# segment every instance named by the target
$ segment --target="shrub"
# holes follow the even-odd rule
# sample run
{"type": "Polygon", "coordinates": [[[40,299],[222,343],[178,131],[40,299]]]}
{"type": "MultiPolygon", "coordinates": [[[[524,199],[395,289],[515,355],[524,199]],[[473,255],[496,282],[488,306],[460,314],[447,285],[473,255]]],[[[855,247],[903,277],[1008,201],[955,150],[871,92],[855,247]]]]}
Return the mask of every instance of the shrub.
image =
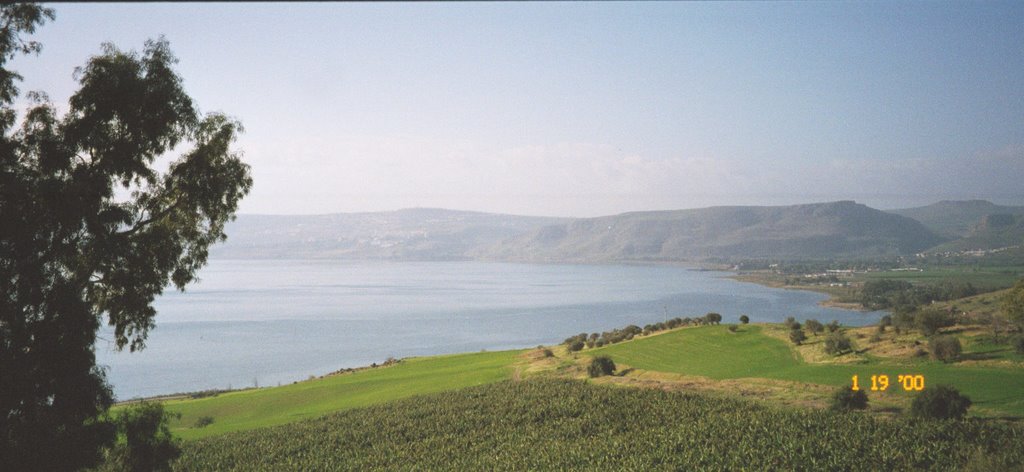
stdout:
{"type": "Polygon", "coordinates": [[[863,410],[867,408],[868,399],[866,393],[862,390],[853,391],[851,386],[845,386],[837,389],[832,396],[831,409],[835,411],[842,411],[863,410]]]}
{"type": "Polygon", "coordinates": [[[545,358],[549,358],[554,357],[554,354],[552,350],[550,349],[543,349],[542,353],[545,358]]]}
{"type": "Polygon", "coordinates": [[[580,340],[577,340],[568,346],[568,351],[571,352],[576,352],[582,350],[584,347],[584,342],[580,340]]]}
{"type": "Polygon", "coordinates": [[[806,340],[806,336],[802,330],[798,329],[794,329],[790,331],[789,336],[790,340],[796,345],[800,345],[806,340]]]}
{"type": "Polygon", "coordinates": [[[215,421],[212,416],[200,416],[196,421],[194,427],[197,428],[202,428],[211,424],[215,421]]]}
{"type": "Polygon", "coordinates": [[[957,419],[963,417],[972,403],[969,398],[960,394],[955,388],[945,385],[940,385],[923,390],[913,401],[910,412],[913,417],[935,419],[957,419]]]}
{"type": "Polygon", "coordinates": [[[881,317],[879,322],[879,326],[888,327],[888,326],[892,326],[893,322],[892,316],[887,314],[881,317]]]}
{"type": "Polygon", "coordinates": [[[826,353],[833,355],[839,355],[851,349],[851,342],[849,338],[839,333],[832,333],[826,339],[824,343],[824,349],[826,353]]]}
{"type": "Polygon", "coordinates": [[[794,317],[787,317],[784,321],[783,323],[786,327],[792,329],[793,324],[798,324],[795,319],[794,317]]]}
{"type": "Polygon", "coordinates": [[[750,320],[750,318],[746,315],[742,315],[739,317],[739,321],[743,324],[748,324],[750,320]]]}
{"type": "Polygon", "coordinates": [[[588,368],[588,373],[590,377],[594,378],[606,375],[612,375],[616,369],[616,367],[612,359],[607,356],[600,356],[593,358],[588,368]]]}
{"type": "Polygon", "coordinates": [[[833,320],[826,325],[827,330],[831,333],[834,333],[838,331],[840,327],[840,325],[837,320],[833,320]]]}
{"type": "Polygon", "coordinates": [[[929,349],[935,359],[945,362],[949,362],[958,358],[962,351],[962,347],[960,341],[954,336],[948,335],[934,336],[929,341],[929,349]]]}
{"type": "Polygon", "coordinates": [[[727,327],[729,331],[734,333],[737,331],[738,327],[735,325],[731,325],[727,327]]]}
{"type": "Polygon", "coordinates": [[[719,313],[711,312],[706,314],[704,318],[708,324],[716,324],[721,323],[722,317],[719,313]]]}

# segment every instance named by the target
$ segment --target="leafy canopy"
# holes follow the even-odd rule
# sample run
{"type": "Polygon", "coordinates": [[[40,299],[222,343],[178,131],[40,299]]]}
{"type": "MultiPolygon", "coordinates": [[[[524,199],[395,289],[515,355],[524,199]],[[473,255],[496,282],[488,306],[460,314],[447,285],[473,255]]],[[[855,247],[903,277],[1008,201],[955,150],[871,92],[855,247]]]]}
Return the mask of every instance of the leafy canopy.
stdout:
{"type": "Polygon", "coordinates": [[[222,114],[200,114],[173,68],[176,61],[165,38],[146,42],[142,52],[122,51],[109,44],[73,73],[78,85],[63,115],[40,91],[26,94],[30,104],[19,125],[13,103],[19,92],[15,84],[21,77],[5,66],[18,53],[38,53],[42,46],[22,38],[55,14],[37,5],[1,5],[0,10],[0,457],[15,470],[70,470],[97,464],[103,448],[111,444],[116,430],[106,413],[113,399],[102,370],[96,366],[93,348],[100,323],[105,319],[112,328],[117,348],[142,349],[156,313],[151,303],[170,283],[182,291],[206,262],[210,245],[225,238],[224,225],[233,218],[239,201],[252,187],[249,168],[230,147],[242,125],[222,114]],[[165,172],[153,167],[154,160],[171,153],[180,155],[165,172]]]}

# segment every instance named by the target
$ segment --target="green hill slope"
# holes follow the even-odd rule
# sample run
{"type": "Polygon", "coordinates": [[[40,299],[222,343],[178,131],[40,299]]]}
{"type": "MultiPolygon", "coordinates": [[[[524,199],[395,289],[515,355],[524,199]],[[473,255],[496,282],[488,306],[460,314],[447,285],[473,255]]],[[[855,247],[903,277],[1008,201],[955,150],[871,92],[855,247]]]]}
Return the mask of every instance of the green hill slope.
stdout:
{"type": "MultiPolygon", "coordinates": [[[[798,359],[786,342],[764,335],[760,326],[749,325],[732,334],[723,326],[710,326],[682,329],[588,351],[588,355],[608,354],[617,363],[641,369],[701,376],[717,379],[755,377],[835,386],[850,385],[852,375],[858,375],[862,384],[873,375],[888,375],[894,384],[899,374],[924,375],[927,385],[950,384],[972,398],[976,408],[995,415],[1024,416],[1024,369],[1012,366],[1002,367],[949,364],[926,360],[895,361],[869,358],[858,364],[811,364],[798,359]]],[[[911,396],[917,392],[906,392],[893,386],[885,394],[911,396]]]]}
{"type": "Polygon", "coordinates": [[[1024,462],[1020,441],[1024,431],[1004,425],[969,421],[923,423],[904,419],[880,420],[866,415],[783,409],[749,401],[647,389],[616,388],[569,380],[535,379],[521,382],[508,382],[401,400],[283,426],[231,434],[186,443],[174,470],[717,470],[836,470],[859,471],[892,470],[958,470],[968,463],[985,470],[1017,470],[1024,462]]]}
{"type": "Polygon", "coordinates": [[[406,359],[393,366],[359,371],[280,387],[234,392],[206,398],[164,402],[168,411],[182,415],[171,423],[172,432],[181,438],[189,439],[292,422],[342,410],[376,404],[420,394],[430,393],[489,383],[512,378],[512,364],[521,351],[501,351],[406,359]],[[209,415],[214,421],[211,425],[200,428],[195,427],[196,419],[209,415]]]}

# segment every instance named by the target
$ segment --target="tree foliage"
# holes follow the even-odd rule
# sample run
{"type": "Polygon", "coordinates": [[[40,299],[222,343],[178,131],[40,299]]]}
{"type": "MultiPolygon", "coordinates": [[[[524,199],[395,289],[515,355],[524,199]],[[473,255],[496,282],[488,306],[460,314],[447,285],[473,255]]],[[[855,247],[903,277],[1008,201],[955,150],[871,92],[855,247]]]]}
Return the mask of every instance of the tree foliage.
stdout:
{"type": "Polygon", "coordinates": [[[143,402],[127,408],[120,413],[116,421],[119,432],[125,439],[111,449],[104,466],[107,470],[142,472],[170,470],[170,463],[180,455],[180,448],[171,435],[168,424],[168,418],[161,403],[143,402]]]}
{"type": "Polygon", "coordinates": [[[242,126],[222,114],[201,115],[182,87],[182,80],[173,69],[176,60],[166,40],[147,41],[142,53],[121,51],[108,43],[74,73],[79,86],[62,115],[43,93],[28,93],[31,104],[18,127],[12,103],[19,93],[14,83],[21,77],[4,66],[17,53],[39,52],[41,45],[22,39],[54,14],[36,5],[3,5],[0,9],[0,245],[0,397],[0,457],[15,470],[65,470],[91,466],[100,459],[100,450],[114,440],[114,426],[105,415],[113,397],[93,352],[96,332],[104,318],[112,328],[117,348],[142,349],[156,312],[151,303],[170,283],[182,291],[206,262],[209,246],[225,238],[223,229],[252,185],[248,167],[230,147],[242,126]],[[153,167],[154,159],[184,149],[164,173],[153,167]]]}
{"type": "Polygon", "coordinates": [[[914,314],[914,326],[921,330],[924,335],[929,336],[935,335],[941,328],[951,326],[956,322],[949,313],[942,310],[934,309],[925,309],[919,311],[914,314]]]}
{"type": "Polygon", "coordinates": [[[799,329],[792,329],[789,333],[789,337],[792,342],[796,345],[801,345],[807,338],[803,331],[799,329]]]}
{"type": "Polygon", "coordinates": [[[838,355],[849,351],[852,347],[850,339],[846,336],[837,332],[836,332],[829,335],[824,342],[824,349],[826,353],[833,355],[838,355]]]}
{"type": "Polygon", "coordinates": [[[824,330],[824,325],[815,319],[807,319],[804,324],[808,331],[809,331],[815,335],[822,333],[824,330]]]}
{"type": "Polygon", "coordinates": [[[750,320],[749,316],[745,315],[741,315],[739,318],[739,321],[743,324],[747,324],[751,321],[750,320]]]}

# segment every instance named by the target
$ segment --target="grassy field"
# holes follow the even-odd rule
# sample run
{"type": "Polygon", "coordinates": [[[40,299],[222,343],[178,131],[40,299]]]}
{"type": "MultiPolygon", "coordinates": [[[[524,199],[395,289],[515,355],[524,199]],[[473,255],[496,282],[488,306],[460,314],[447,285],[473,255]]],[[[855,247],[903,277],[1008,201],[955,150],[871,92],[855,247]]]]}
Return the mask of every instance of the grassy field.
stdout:
{"type": "Polygon", "coordinates": [[[333,412],[376,404],[416,395],[490,383],[511,378],[513,373],[512,365],[522,351],[501,351],[405,359],[396,365],[331,376],[280,387],[234,392],[200,399],[166,401],[165,406],[169,412],[182,414],[171,424],[172,432],[178,437],[189,439],[292,422],[333,412]],[[202,428],[195,427],[196,420],[204,416],[211,416],[215,422],[202,428]]]}
{"type": "Polygon", "coordinates": [[[983,291],[1002,289],[1012,286],[1020,277],[1024,276],[1024,267],[1016,266],[979,266],[971,267],[952,266],[929,268],[920,271],[891,271],[871,272],[864,274],[860,274],[855,278],[860,280],[883,279],[892,279],[905,280],[915,284],[922,284],[939,282],[943,280],[956,280],[968,282],[983,291]]]}
{"type": "Polygon", "coordinates": [[[183,455],[174,465],[175,470],[665,470],[755,471],[772,470],[834,470],[857,471],[894,470],[1019,470],[1024,463],[1024,451],[1020,447],[1024,430],[1008,425],[977,421],[920,422],[906,418],[879,419],[865,414],[781,408],[757,402],[651,389],[614,388],[573,380],[536,378],[518,382],[511,381],[395,401],[285,425],[185,442],[183,455]]]}
{"type": "MultiPolygon", "coordinates": [[[[971,397],[975,405],[972,411],[987,416],[1024,417],[1024,368],[1016,367],[979,366],[943,363],[924,359],[905,360],[864,357],[858,364],[819,364],[804,362],[788,343],[764,334],[764,326],[746,325],[734,334],[723,326],[710,326],[682,329],[584,352],[588,355],[609,355],[616,363],[639,369],[707,377],[713,379],[763,378],[835,386],[850,385],[852,375],[858,375],[861,386],[869,388],[871,375],[889,375],[892,384],[884,395],[902,395],[910,398],[917,392],[905,392],[896,386],[897,375],[924,375],[926,385],[950,384],[971,397]]],[[[883,394],[869,391],[869,398],[883,394]]]]}

